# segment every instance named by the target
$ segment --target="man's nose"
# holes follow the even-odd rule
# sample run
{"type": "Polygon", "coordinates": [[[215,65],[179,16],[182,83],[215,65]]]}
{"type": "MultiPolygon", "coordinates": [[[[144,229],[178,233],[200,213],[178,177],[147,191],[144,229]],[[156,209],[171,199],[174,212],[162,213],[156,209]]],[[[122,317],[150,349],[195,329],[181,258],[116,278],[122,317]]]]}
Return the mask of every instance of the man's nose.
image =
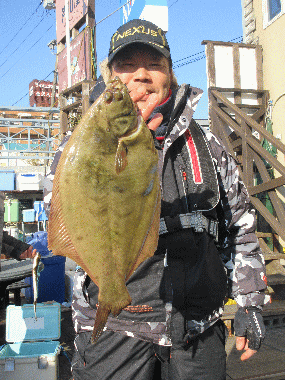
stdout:
{"type": "Polygon", "coordinates": [[[151,77],[150,78],[150,74],[146,67],[142,66],[141,66],[139,67],[138,67],[135,73],[134,78],[135,81],[150,81],[151,77]]]}

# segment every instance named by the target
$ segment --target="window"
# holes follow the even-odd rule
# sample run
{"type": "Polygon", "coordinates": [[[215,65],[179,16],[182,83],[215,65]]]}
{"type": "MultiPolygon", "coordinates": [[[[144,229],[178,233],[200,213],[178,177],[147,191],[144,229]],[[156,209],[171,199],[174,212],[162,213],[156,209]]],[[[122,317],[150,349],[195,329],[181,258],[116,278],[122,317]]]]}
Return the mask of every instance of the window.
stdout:
{"type": "Polygon", "coordinates": [[[263,15],[263,27],[266,28],[282,15],[285,11],[285,0],[264,0],[262,1],[263,15]]]}
{"type": "Polygon", "coordinates": [[[271,20],[281,12],[281,0],[268,0],[269,16],[269,20],[271,20]]]}

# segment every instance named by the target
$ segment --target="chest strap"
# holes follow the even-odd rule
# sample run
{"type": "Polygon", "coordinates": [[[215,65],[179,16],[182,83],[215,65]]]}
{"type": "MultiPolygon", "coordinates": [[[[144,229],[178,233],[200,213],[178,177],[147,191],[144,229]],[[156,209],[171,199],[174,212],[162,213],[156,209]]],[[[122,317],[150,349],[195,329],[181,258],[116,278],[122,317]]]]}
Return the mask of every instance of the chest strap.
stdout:
{"type": "Polygon", "coordinates": [[[204,216],[200,211],[195,212],[184,214],[180,214],[172,218],[168,216],[160,219],[160,226],[159,235],[176,232],[182,229],[193,228],[195,232],[202,232],[205,230],[210,236],[214,237],[217,242],[218,240],[218,221],[210,219],[204,216]]]}

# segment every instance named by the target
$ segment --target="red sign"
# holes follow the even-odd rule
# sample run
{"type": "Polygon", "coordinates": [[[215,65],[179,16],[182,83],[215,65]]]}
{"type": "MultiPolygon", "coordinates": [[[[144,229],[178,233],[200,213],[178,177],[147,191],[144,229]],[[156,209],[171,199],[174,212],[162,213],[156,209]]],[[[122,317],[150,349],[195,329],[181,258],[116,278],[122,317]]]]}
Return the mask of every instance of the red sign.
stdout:
{"type": "MultiPolygon", "coordinates": [[[[35,104],[37,108],[38,107],[50,107],[51,105],[51,99],[52,93],[53,83],[49,81],[40,81],[36,79],[34,79],[29,85],[29,99],[30,105],[32,108],[35,104]]],[[[55,96],[58,97],[58,86],[56,86],[55,96]]]]}
{"type": "MultiPolygon", "coordinates": [[[[82,18],[87,12],[89,3],[89,2],[93,0],[69,0],[69,28],[72,29],[82,18]]],[[[65,37],[66,33],[66,29],[65,0],[56,0],[56,25],[57,41],[58,43],[65,37]]]]}
{"type": "MultiPolygon", "coordinates": [[[[90,63],[90,56],[89,52],[90,48],[87,36],[84,30],[75,38],[71,41],[70,46],[71,77],[71,86],[86,79],[90,79],[91,66],[90,63]]],[[[68,86],[68,80],[67,57],[67,48],[58,54],[58,67],[59,89],[59,93],[66,89],[68,86]]]]}

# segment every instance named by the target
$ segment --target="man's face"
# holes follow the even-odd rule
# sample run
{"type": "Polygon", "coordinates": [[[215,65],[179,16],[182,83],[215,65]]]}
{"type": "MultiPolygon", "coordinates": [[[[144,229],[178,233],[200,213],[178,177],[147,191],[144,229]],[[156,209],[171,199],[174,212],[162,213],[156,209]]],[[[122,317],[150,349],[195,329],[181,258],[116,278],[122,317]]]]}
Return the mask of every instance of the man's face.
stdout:
{"type": "Polygon", "coordinates": [[[145,90],[145,95],[137,103],[139,109],[144,109],[145,103],[150,95],[154,92],[158,97],[158,104],[162,103],[168,96],[172,78],[170,71],[168,60],[163,56],[150,47],[145,46],[141,44],[137,44],[126,48],[115,57],[111,65],[112,79],[117,75],[128,88],[130,92],[139,88],[145,90]]]}

